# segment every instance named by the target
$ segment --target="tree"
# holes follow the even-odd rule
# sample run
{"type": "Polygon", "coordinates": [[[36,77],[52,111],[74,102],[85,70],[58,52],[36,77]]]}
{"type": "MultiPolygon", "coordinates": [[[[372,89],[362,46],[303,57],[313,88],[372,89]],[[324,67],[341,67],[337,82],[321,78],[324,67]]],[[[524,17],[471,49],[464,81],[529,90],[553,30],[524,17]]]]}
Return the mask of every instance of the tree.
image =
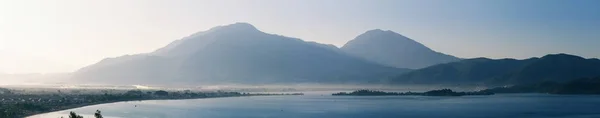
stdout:
{"type": "Polygon", "coordinates": [[[101,111],[97,110],[95,114],[94,113],[95,118],[103,118],[102,114],[101,116],[101,111]]]}
{"type": "Polygon", "coordinates": [[[9,89],[4,88],[0,88],[0,94],[12,94],[11,90],[9,89]]]}
{"type": "Polygon", "coordinates": [[[144,93],[140,90],[130,90],[126,92],[125,95],[136,96],[140,96],[144,93]]]}
{"type": "Polygon", "coordinates": [[[158,90],[160,91],[155,91],[155,93],[154,94],[158,96],[167,96],[168,94],[168,92],[163,90],[158,90]]]}
{"type": "Polygon", "coordinates": [[[70,118],[84,118],[81,116],[76,114],[76,113],[71,111],[69,117],[70,118]]]}

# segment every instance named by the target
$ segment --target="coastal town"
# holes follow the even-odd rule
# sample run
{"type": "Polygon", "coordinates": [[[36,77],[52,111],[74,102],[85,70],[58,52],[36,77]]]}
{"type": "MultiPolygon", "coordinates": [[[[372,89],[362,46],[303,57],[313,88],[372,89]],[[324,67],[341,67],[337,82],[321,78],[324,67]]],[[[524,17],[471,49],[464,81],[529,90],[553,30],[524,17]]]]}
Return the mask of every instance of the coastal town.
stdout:
{"type": "Polygon", "coordinates": [[[0,117],[5,118],[17,118],[29,116],[37,114],[74,108],[90,105],[115,102],[126,101],[151,100],[176,99],[192,99],[203,98],[226,97],[254,96],[275,95],[304,95],[301,93],[279,94],[244,93],[236,92],[214,91],[201,91],[183,90],[179,91],[173,90],[143,90],[137,89],[131,90],[109,89],[27,89],[14,89],[0,88],[0,117]]]}

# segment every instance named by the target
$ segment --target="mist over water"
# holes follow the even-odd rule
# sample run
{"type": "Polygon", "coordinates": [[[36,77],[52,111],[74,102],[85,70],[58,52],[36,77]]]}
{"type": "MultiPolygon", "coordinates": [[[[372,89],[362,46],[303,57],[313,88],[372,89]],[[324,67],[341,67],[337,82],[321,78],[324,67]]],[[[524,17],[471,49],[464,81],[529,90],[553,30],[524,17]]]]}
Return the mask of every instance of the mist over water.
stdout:
{"type": "Polygon", "coordinates": [[[347,91],[351,91],[363,89],[387,91],[392,92],[406,92],[410,91],[415,92],[421,92],[440,89],[451,89],[457,91],[474,91],[486,89],[489,87],[472,85],[470,86],[440,85],[350,85],[328,84],[289,84],[257,85],[235,84],[213,85],[199,85],[195,86],[185,85],[109,85],[87,84],[32,84],[20,83],[22,84],[0,85],[0,87],[17,88],[21,88],[25,89],[30,88],[43,88],[62,89],[66,90],[73,89],[95,89],[99,90],[108,89],[131,90],[135,89],[148,90],[178,90],[215,91],[223,91],[246,92],[307,92],[330,91],[338,92],[347,91]]]}

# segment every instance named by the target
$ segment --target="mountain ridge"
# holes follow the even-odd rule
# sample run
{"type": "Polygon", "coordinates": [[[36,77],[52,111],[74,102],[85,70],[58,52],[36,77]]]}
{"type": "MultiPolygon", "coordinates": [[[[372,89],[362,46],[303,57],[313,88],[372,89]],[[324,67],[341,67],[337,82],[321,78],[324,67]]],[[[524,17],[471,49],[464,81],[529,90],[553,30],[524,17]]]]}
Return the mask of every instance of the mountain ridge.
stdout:
{"type": "Polygon", "coordinates": [[[519,60],[515,59],[496,59],[480,58],[466,59],[456,62],[441,64],[417,70],[412,71],[384,81],[394,84],[473,84],[494,85],[521,84],[533,83],[547,81],[563,82],[571,79],[600,76],[600,60],[593,58],[586,59],[578,56],[561,53],[559,54],[549,54],[539,58],[537,57],[519,60]]]}
{"type": "Polygon", "coordinates": [[[435,51],[416,41],[390,30],[372,29],[374,30],[369,30],[353,39],[349,41],[343,46],[340,49],[351,55],[384,65],[400,68],[404,68],[417,69],[438,64],[456,61],[460,60],[460,58],[445,54],[435,51]]]}
{"type": "MultiPolygon", "coordinates": [[[[413,70],[376,62],[371,59],[359,57],[348,52],[346,45],[340,48],[330,45],[304,41],[300,39],[262,32],[255,27],[247,23],[237,23],[235,24],[215,27],[206,31],[198,32],[173,42],[152,52],[103,59],[97,63],[82,68],[71,75],[77,82],[142,84],[146,83],[210,84],[232,83],[247,84],[297,83],[376,84],[470,84],[497,85],[531,83],[542,81],[566,81],[572,78],[578,78],[594,76],[600,76],[600,60],[593,58],[588,59],[581,57],[562,53],[524,59],[495,59],[483,58],[462,59],[434,51],[415,41],[392,31],[376,29],[357,36],[360,41],[383,40],[383,42],[371,43],[369,47],[384,46],[382,55],[389,55],[394,54],[384,50],[406,48],[408,56],[419,56],[424,52],[438,56],[422,56],[429,58],[443,57],[449,59],[436,62],[429,66],[413,70]],[[389,40],[402,42],[400,43],[388,43],[389,40]]],[[[393,56],[385,58],[392,60],[406,58],[406,56],[393,56]]],[[[346,44],[351,44],[355,39],[346,44]]]]}
{"type": "Polygon", "coordinates": [[[408,71],[408,69],[403,69],[388,67],[359,59],[344,53],[338,49],[328,45],[312,42],[307,42],[300,39],[273,34],[264,33],[248,23],[237,23],[231,25],[219,26],[206,31],[199,32],[175,41],[162,48],[150,53],[140,54],[107,59],[81,69],[74,74],[74,78],[85,81],[102,82],[118,81],[122,83],[181,83],[188,84],[239,83],[253,83],[257,84],[280,83],[361,83],[377,82],[379,78],[383,78],[408,71]]]}

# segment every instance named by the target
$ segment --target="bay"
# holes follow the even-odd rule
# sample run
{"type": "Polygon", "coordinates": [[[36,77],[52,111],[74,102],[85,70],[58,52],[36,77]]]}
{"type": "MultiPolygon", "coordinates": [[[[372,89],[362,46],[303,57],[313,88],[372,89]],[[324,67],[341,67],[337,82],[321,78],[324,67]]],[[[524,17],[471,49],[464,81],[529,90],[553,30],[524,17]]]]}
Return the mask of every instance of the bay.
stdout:
{"type": "Polygon", "coordinates": [[[52,118],[67,117],[69,112],[73,111],[87,118],[93,118],[93,113],[97,110],[101,110],[105,118],[206,118],[397,118],[401,117],[412,118],[443,118],[521,118],[600,118],[600,96],[578,95],[521,94],[500,94],[489,96],[434,97],[428,96],[331,96],[329,92],[308,92],[303,96],[260,96],[178,100],[154,100],[121,102],[89,106],[37,115],[28,118],[52,118]]]}

